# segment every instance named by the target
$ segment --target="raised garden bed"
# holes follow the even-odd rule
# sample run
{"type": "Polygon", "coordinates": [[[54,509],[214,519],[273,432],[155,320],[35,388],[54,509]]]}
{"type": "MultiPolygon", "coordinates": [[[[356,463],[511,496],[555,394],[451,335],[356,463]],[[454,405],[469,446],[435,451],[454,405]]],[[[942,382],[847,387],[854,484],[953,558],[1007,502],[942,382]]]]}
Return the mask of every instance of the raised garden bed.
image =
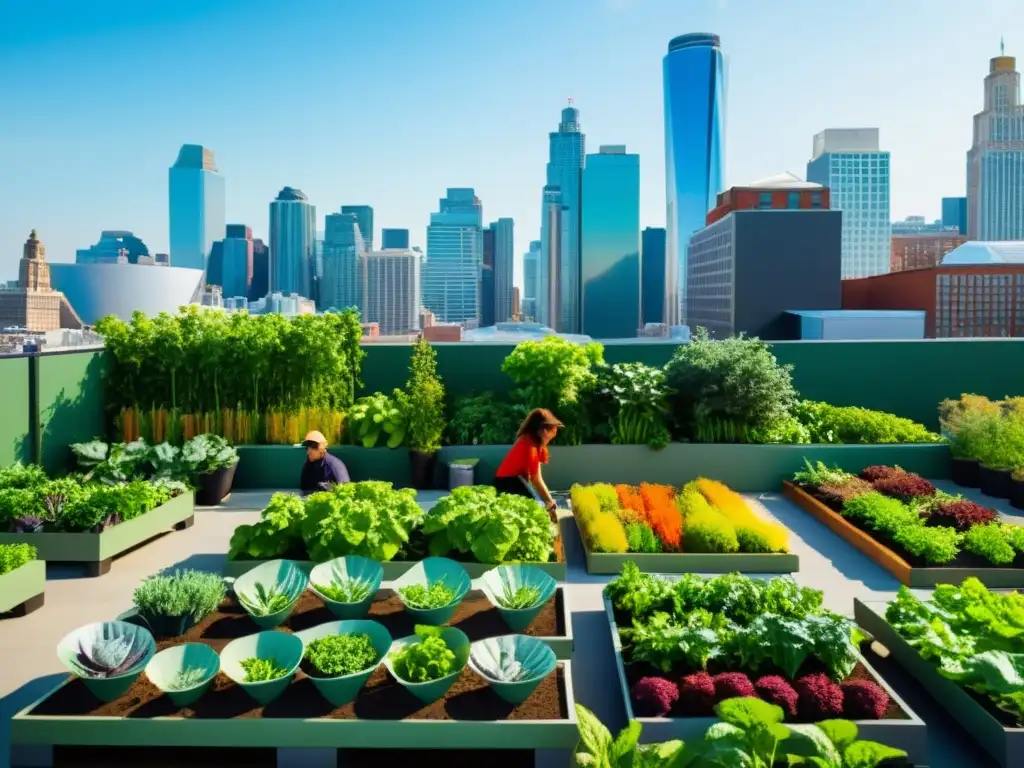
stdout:
{"type": "MultiPolygon", "coordinates": [[[[870,720],[855,720],[859,730],[859,738],[878,742],[907,752],[910,761],[915,764],[927,764],[927,738],[926,725],[876,672],[861,653],[856,652],[856,664],[846,681],[857,680],[871,681],[879,686],[889,696],[889,703],[883,718],[870,720]]],[[[623,646],[612,602],[606,593],[603,597],[605,610],[610,626],[618,678],[623,697],[627,719],[637,720],[643,727],[641,740],[646,744],[678,739],[685,741],[699,740],[716,719],[712,716],[673,716],[653,717],[637,716],[631,694],[633,684],[646,673],[651,675],[653,668],[631,670],[623,658],[623,646]]]]}
{"type": "MultiPolygon", "coordinates": [[[[376,669],[354,703],[336,708],[321,697],[308,677],[300,672],[280,697],[264,707],[257,704],[221,672],[208,692],[194,704],[178,709],[143,674],[123,696],[105,704],[98,701],[79,678],[71,678],[12,718],[12,744],[35,745],[315,748],[411,748],[429,745],[438,749],[556,749],[573,747],[578,737],[569,661],[560,661],[555,672],[545,679],[526,701],[516,706],[502,701],[479,676],[466,669],[443,698],[426,706],[391,678],[383,665],[376,669]]],[[[180,637],[157,642],[158,651],[186,642],[201,642],[220,652],[231,640],[253,634],[258,628],[239,606],[227,601],[217,610],[180,637]]],[[[280,630],[287,632],[306,629],[333,619],[315,596],[306,593],[280,630]]],[[[501,620],[476,609],[468,598],[451,623],[474,639],[489,636],[501,620]]],[[[395,597],[373,603],[369,617],[387,626],[394,638],[407,634],[413,623],[395,597]]],[[[540,625],[558,625],[553,604],[526,631],[553,631],[540,625]]]]}
{"type": "Polygon", "coordinates": [[[1012,567],[995,567],[984,559],[962,551],[950,566],[935,567],[925,565],[923,560],[908,555],[898,545],[862,528],[821,499],[815,496],[812,489],[803,487],[791,481],[782,483],[785,497],[830,529],[845,541],[859,550],[905,585],[915,588],[930,588],[943,583],[958,583],[971,576],[977,577],[987,586],[994,588],[1024,588],[1024,568],[1012,567]]]}
{"type": "MultiPolygon", "coordinates": [[[[566,581],[567,568],[562,551],[560,539],[555,545],[560,557],[560,562],[538,563],[525,563],[544,571],[560,582],[566,581]]],[[[223,571],[225,576],[236,578],[268,561],[258,560],[228,559],[223,571]]],[[[381,563],[384,570],[383,581],[392,581],[399,578],[416,565],[417,561],[386,561],[381,563]]],[[[496,566],[492,564],[458,561],[466,571],[470,578],[478,578],[496,566]]],[[[317,564],[307,560],[294,561],[304,570],[308,572],[317,564]]]]}
{"type": "Polygon", "coordinates": [[[87,532],[66,533],[62,532],[15,533],[0,533],[0,544],[17,543],[28,543],[37,548],[39,560],[47,562],[85,563],[89,576],[95,577],[108,573],[114,558],[172,529],[185,530],[194,524],[194,494],[184,493],[137,517],[110,527],[99,533],[87,532]]]}
{"type": "Polygon", "coordinates": [[[9,613],[13,616],[24,616],[42,607],[44,603],[44,597],[46,577],[46,565],[44,561],[36,559],[29,562],[7,573],[0,576],[0,615],[9,613]]]}
{"type": "Polygon", "coordinates": [[[934,663],[922,658],[918,652],[906,642],[886,620],[885,615],[887,604],[883,602],[866,602],[854,599],[854,616],[858,624],[871,634],[876,642],[887,649],[889,653],[932,697],[955,720],[1004,768],[1013,768],[1024,764],[1024,729],[1007,725],[1007,715],[999,711],[984,697],[969,692],[953,681],[941,675],[934,663]]]}

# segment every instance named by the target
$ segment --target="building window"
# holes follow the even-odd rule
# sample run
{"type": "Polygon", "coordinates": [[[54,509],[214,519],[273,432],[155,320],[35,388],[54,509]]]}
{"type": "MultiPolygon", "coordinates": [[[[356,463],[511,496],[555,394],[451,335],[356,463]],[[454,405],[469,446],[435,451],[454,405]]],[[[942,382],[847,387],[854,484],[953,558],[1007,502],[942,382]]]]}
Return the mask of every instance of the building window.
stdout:
{"type": "Polygon", "coordinates": [[[822,202],[822,197],[820,192],[811,192],[811,208],[821,208],[822,202]]]}
{"type": "Polygon", "coordinates": [[[759,195],[759,202],[758,207],[762,209],[768,209],[772,208],[772,196],[770,192],[761,192],[759,195]]]}
{"type": "Polygon", "coordinates": [[[788,193],[787,206],[790,209],[800,209],[800,196],[799,192],[792,191],[788,193]]]}

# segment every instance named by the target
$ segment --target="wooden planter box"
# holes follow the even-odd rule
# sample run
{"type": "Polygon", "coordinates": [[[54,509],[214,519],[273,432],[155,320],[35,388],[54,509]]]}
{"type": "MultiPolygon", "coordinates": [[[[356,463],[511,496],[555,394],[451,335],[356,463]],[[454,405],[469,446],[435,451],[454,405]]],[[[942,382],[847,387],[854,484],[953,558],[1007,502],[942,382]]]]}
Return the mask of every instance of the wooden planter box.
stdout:
{"type": "Polygon", "coordinates": [[[991,567],[985,568],[913,567],[900,556],[792,482],[783,482],[784,496],[823,524],[845,541],[859,550],[905,585],[914,588],[932,588],[939,584],[959,584],[968,577],[976,577],[990,588],[1024,588],[1024,569],[991,567]]]}
{"type": "Polygon", "coordinates": [[[0,613],[12,613],[17,616],[24,616],[43,606],[46,577],[46,563],[38,559],[29,562],[14,570],[0,576],[0,613]]]}
{"type": "Polygon", "coordinates": [[[100,533],[83,532],[79,533],[50,532],[32,533],[0,533],[0,544],[17,543],[29,543],[37,548],[39,560],[49,562],[66,562],[86,564],[89,576],[103,575],[110,570],[112,559],[172,529],[182,530],[194,524],[194,495],[190,492],[179,495],[166,503],[138,517],[111,527],[100,533]]]}
{"type": "MultiPolygon", "coordinates": [[[[240,576],[267,561],[263,560],[232,560],[228,559],[223,572],[225,576],[235,578],[240,576]]],[[[399,578],[418,563],[414,561],[388,561],[381,563],[384,571],[383,581],[392,581],[399,578]]],[[[547,573],[560,582],[564,582],[566,578],[566,562],[548,562],[546,563],[527,563],[523,564],[536,567],[547,573]]],[[[478,578],[488,571],[498,566],[491,564],[483,564],[471,562],[459,562],[471,578],[478,578]]],[[[295,561],[300,567],[308,573],[317,564],[310,561],[295,561]]]]}
{"type": "MultiPolygon", "coordinates": [[[[875,680],[908,716],[908,720],[877,720],[855,721],[859,731],[859,738],[878,742],[907,752],[910,762],[916,765],[927,765],[928,746],[926,725],[877,673],[858,652],[858,661],[871,673],[875,680]]],[[[623,696],[627,720],[636,720],[642,724],[641,742],[649,743],[680,739],[687,743],[700,740],[708,728],[719,720],[713,717],[668,718],[636,717],[632,707],[628,680],[622,654],[622,646],[611,603],[604,595],[605,610],[609,621],[620,688],[623,696]]]]}
{"type": "Polygon", "coordinates": [[[651,573],[681,574],[689,572],[719,574],[734,572],[774,574],[788,574],[799,572],[799,557],[792,553],[736,553],[730,554],[708,553],[599,553],[590,551],[577,521],[581,544],[586,558],[586,569],[588,574],[619,574],[627,561],[635,562],[641,571],[651,573]]]}
{"type": "Polygon", "coordinates": [[[856,622],[874,638],[877,643],[885,647],[893,658],[929,693],[938,705],[944,709],[1004,768],[1017,768],[1024,764],[1024,729],[1005,726],[957,683],[942,676],[934,664],[924,658],[899,635],[885,619],[886,602],[865,602],[855,598],[854,613],[856,622]]]}

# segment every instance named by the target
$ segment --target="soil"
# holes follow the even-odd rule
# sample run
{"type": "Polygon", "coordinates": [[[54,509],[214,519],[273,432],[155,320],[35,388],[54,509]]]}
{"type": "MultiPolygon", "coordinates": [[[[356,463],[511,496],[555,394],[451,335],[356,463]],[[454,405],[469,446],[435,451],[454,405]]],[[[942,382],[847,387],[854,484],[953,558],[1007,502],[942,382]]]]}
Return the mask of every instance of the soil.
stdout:
{"type": "MultiPolygon", "coordinates": [[[[265,707],[258,706],[242,689],[220,673],[209,692],[192,706],[178,709],[143,674],[122,698],[106,703],[99,702],[79,679],[73,679],[31,711],[35,715],[118,717],[178,717],[212,719],[241,718],[285,718],[461,720],[466,721],[566,719],[569,711],[562,665],[542,683],[526,701],[516,707],[505,702],[492,692],[485,681],[466,668],[444,698],[426,706],[396,682],[382,664],[371,676],[359,697],[351,704],[335,709],[320,696],[310,680],[301,670],[283,695],[265,707]]],[[[157,651],[187,642],[203,642],[219,652],[229,641],[261,631],[242,609],[229,599],[221,607],[179,638],[157,641],[157,651]]],[[[507,626],[484,596],[471,595],[464,600],[449,626],[459,627],[472,641],[510,633],[507,626]]],[[[414,621],[405,613],[397,595],[372,603],[368,618],[381,622],[396,639],[413,633],[414,621]]],[[[307,592],[301,597],[292,616],[278,630],[300,631],[335,619],[318,598],[307,592]]],[[[560,588],[524,633],[541,637],[565,636],[565,629],[560,619],[562,595],[560,588]]]]}

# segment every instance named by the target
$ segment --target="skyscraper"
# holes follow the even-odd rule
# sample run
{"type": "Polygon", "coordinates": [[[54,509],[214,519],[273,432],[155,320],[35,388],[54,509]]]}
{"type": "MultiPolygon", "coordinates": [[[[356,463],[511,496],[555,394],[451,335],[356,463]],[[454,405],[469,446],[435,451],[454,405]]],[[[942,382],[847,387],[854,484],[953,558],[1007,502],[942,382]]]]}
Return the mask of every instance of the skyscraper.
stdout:
{"type": "Polygon", "coordinates": [[[990,59],[990,71],[984,82],[984,109],[974,117],[973,142],[967,154],[967,219],[968,235],[971,240],[990,241],[1024,240],[1024,106],[1021,102],[1020,77],[1014,57],[1005,56],[1001,42],[1000,56],[990,59]]]}
{"type": "Polygon", "coordinates": [[[581,130],[579,112],[570,101],[569,106],[562,110],[558,131],[549,133],[549,160],[546,170],[546,185],[542,194],[542,248],[546,256],[542,265],[543,287],[547,289],[549,299],[541,310],[540,322],[550,325],[560,332],[578,333],[580,325],[580,264],[579,237],[581,209],[580,192],[582,171],[585,161],[585,135],[581,130]]]}
{"type": "Polygon", "coordinates": [[[408,249],[410,242],[408,229],[383,228],[382,233],[381,249],[408,249]]]}
{"type": "Polygon", "coordinates": [[[942,212],[941,223],[944,230],[951,230],[955,228],[959,234],[967,236],[967,197],[942,197],[941,210],[942,212]]]}
{"type": "Polygon", "coordinates": [[[421,281],[421,260],[419,254],[406,248],[367,252],[359,258],[366,276],[363,281],[364,293],[361,308],[362,321],[366,323],[378,323],[380,335],[398,335],[412,333],[419,329],[421,281]]]}
{"type": "Polygon", "coordinates": [[[362,237],[367,251],[373,250],[374,236],[374,212],[372,207],[368,205],[343,205],[341,208],[341,213],[345,213],[354,214],[357,219],[362,237]]]}
{"type": "Polygon", "coordinates": [[[362,307],[365,272],[360,260],[367,248],[355,213],[344,212],[326,215],[325,222],[323,264],[323,274],[320,285],[319,310],[362,307]]]}
{"type": "Polygon", "coordinates": [[[247,296],[253,277],[253,260],[254,246],[251,228],[238,224],[228,224],[226,230],[226,235],[222,247],[222,272],[221,279],[222,293],[225,298],[243,297],[247,296]]]}
{"type": "Polygon", "coordinates": [[[480,286],[481,303],[480,314],[480,327],[492,327],[495,323],[494,300],[494,268],[495,232],[492,225],[482,231],[482,260],[480,286]]]}
{"type": "Polygon", "coordinates": [[[664,323],[664,316],[666,240],[666,229],[648,227],[643,230],[641,238],[641,291],[642,323],[664,323]]]}
{"type": "Polygon", "coordinates": [[[493,291],[494,295],[493,309],[495,322],[506,322],[512,317],[513,311],[512,301],[514,258],[514,220],[510,218],[500,218],[489,225],[494,234],[494,254],[493,267],[494,287],[493,291]]]}
{"type": "Polygon", "coordinates": [[[302,191],[291,187],[284,187],[270,206],[270,292],[286,294],[296,293],[305,298],[311,298],[313,283],[316,231],[316,210],[302,191]]]}
{"type": "Polygon", "coordinates": [[[247,296],[249,300],[254,301],[265,297],[269,294],[270,264],[269,248],[260,238],[254,238],[253,243],[253,278],[247,296]]]}
{"type": "Polygon", "coordinates": [[[217,171],[213,151],[198,145],[185,145],[181,147],[178,157],[169,170],[169,232],[171,265],[206,270],[214,242],[221,241],[225,232],[225,181],[217,171]]]}
{"type": "Polygon", "coordinates": [[[448,188],[446,197],[439,200],[439,212],[431,214],[427,234],[426,262],[422,279],[422,304],[443,322],[463,323],[467,321],[478,321],[480,317],[480,279],[482,264],[482,206],[473,188],[448,188]]]}
{"type": "Polygon", "coordinates": [[[581,303],[581,332],[597,339],[631,338],[636,336],[640,323],[640,178],[639,155],[627,154],[625,145],[600,146],[599,153],[587,155],[583,176],[580,238],[582,298],[581,303]]]}
{"type": "Polygon", "coordinates": [[[814,136],[812,157],[807,166],[807,181],[830,188],[832,210],[842,210],[842,278],[847,279],[888,273],[890,265],[891,238],[890,199],[890,154],[879,149],[879,128],[857,128],[853,129],[827,129],[814,136]]]}
{"type": "Polygon", "coordinates": [[[542,247],[541,241],[530,241],[529,250],[523,255],[523,286],[521,302],[521,313],[525,319],[537,321],[538,315],[538,303],[539,275],[542,247]]]}
{"type": "Polygon", "coordinates": [[[691,235],[704,227],[706,214],[716,205],[716,197],[724,188],[727,75],[727,60],[722,52],[719,35],[694,32],[671,39],[663,64],[665,131],[667,225],[666,244],[666,298],[664,322],[673,325],[679,324],[684,316],[687,248],[691,235]]]}

